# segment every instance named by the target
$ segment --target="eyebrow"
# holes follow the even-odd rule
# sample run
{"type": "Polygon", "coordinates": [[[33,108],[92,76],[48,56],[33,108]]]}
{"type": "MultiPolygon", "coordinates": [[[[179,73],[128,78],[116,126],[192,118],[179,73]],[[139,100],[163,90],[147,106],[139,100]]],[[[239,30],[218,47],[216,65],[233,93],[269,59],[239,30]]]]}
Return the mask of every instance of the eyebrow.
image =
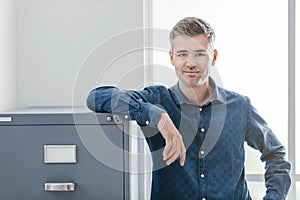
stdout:
{"type": "MultiPolygon", "coordinates": [[[[186,53],[189,51],[185,50],[179,50],[174,53],[186,53]]],[[[206,50],[202,49],[198,49],[200,50],[196,50],[193,52],[206,52],[206,50]]]]}

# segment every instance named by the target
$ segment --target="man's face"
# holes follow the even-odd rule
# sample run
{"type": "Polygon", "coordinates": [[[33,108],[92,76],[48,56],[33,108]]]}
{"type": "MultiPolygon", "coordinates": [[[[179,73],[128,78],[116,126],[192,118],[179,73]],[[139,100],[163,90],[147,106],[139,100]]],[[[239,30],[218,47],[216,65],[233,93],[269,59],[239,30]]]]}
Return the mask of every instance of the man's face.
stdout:
{"type": "Polygon", "coordinates": [[[203,34],[195,36],[191,37],[185,36],[178,36],[172,41],[173,47],[171,52],[170,50],[170,56],[172,64],[175,68],[176,73],[179,79],[179,83],[192,88],[202,85],[208,81],[209,69],[214,64],[216,56],[212,56],[214,55],[212,48],[211,50],[208,38],[203,34]]]}

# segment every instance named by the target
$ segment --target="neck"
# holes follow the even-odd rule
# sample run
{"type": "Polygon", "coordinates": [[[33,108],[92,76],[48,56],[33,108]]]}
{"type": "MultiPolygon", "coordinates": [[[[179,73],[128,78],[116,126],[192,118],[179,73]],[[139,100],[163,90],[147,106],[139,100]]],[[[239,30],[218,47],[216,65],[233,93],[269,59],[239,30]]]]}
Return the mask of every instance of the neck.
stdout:
{"type": "Polygon", "coordinates": [[[203,84],[198,86],[193,86],[195,87],[188,86],[180,82],[179,83],[179,87],[182,92],[187,99],[189,101],[192,103],[199,105],[199,106],[204,104],[210,99],[212,92],[213,89],[212,88],[208,81],[203,84]]]}

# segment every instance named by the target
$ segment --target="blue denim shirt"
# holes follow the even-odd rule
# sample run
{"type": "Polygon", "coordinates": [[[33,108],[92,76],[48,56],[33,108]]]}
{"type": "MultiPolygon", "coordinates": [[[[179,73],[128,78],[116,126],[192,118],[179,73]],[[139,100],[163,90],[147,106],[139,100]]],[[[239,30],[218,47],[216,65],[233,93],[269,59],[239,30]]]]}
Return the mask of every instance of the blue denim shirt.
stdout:
{"type": "Polygon", "coordinates": [[[266,163],[265,183],[267,190],[264,200],[278,200],[285,199],[291,183],[289,174],[291,166],[285,159],[285,150],[272,131],[251,104],[248,98],[233,92],[217,87],[210,77],[210,83],[214,89],[210,100],[204,105],[199,106],[189,102],[180,90],[178,84],[170,88],[162,86],[151,86],[139,91],[124,91],[111,86],[100,87],[91,91],[87,99],[87,107],[96,112],[107,112],[117,114],[136,121],[141,127],[152,153],[153,165],[151,200],[157,200],[230,200],[247,200],[251,199],[246,183],[244,163],[245,159],[244,142],[261,152],[261,160],[266,163]],[[162,158],[162,151],[166,143],[156,127],[162,112],[167,112],[182,136],[187,150],[185,164],[182,168],[177,160],[167,167],[162,158]]]}

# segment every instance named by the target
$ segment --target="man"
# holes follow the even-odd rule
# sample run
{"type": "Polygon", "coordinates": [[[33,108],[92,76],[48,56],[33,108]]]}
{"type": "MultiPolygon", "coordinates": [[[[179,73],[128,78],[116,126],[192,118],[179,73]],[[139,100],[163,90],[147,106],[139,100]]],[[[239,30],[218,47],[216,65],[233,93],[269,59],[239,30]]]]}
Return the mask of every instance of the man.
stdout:
{"type": "Polygon", "coordinates": [[[170,40],[172,48],[169,53],[171,61],[178,77],[178,83],[169,89],[162,86],[150,86],[141,91],[123,91],[113,87],[100,87],[91,91],[87,99],[87,106],[95,112],[108,112],[125,116],[129,116],[129,119],[136,120],[141,127],[152,153],[153,164],[151,200],[191,200],[195,199],[210,200],[247,200],[251,199],[246,183],[244,171],[244,142],[261,152],[261,160],[266,162],[265,183],[267,190],[264,199],[273,200],[285,199],[290,186],[290,165],[285,159],[285,152],[284,148],[264,121],[258,114],[248,98],[216,86],[215,82],[209,75],[210,68],[214,66],[217,58],[217,52],[214,48],[215,33],[209,24],[201,19],[190,17],[178,22],[170,33],[170,40]]]}

